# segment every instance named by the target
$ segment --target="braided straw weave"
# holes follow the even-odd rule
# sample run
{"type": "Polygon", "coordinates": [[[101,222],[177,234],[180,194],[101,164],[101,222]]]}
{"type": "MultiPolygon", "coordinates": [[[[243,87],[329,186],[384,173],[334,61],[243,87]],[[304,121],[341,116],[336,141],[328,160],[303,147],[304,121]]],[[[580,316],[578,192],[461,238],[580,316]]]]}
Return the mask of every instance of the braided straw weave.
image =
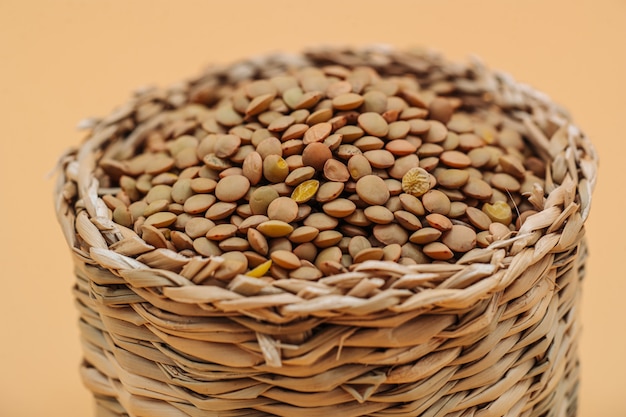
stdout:
{"type": "Polygon", "coordinates": [[[75,299],[79,311],[84,359],[81,369],[83,380],[95,396],[99,416],[167,417],[250,416],[444,416],[453,417],[522,416],[576,416],[580,293],[586,255],[584,227],[596,178],[597,158],[590,141],[570,122],[566,113],[541,94],[501,73],[489,71],[477,59],[466,65],[446,63],[435,52],[400,52],[379,47],[356,50],[318,49],[299,56],[274,55],[207,70],[203,75],[163,90],[149,89],[137,92],[130,102],[104,119],[88,121],[89,135],[81,147],[64,155],[56,193],[56,211],[75,262],[75,299]],[[540,212],[528,218],[515,236],[469,252],[457,262],[405,266],[393,262],[368,261],[347,272],[311,281],[278,279],[271,282],[240,276],[222,286],[197,284],[219,267],[222,258],[186,258],[168,250],[151,248],[133,231],[115,224],[100,196],[109,191],[97,181],[97,162],[102,156],[131,157],[151,129],[165,121],[195,97],[248,78],[271,76],[291,66],[306,65],[369,65],[391,74],[414,73],[424,77],[441,70],[472,94],[487,94],[508,114],[508,123],[524,135],[549,166],[544,189],[537,189],[531,198],[540,212]],[[167,103],[169,110],[141,113],[137,110],[147,102],[167,103]],[[462,78],[471,71],[472,84],[462,78]]]}

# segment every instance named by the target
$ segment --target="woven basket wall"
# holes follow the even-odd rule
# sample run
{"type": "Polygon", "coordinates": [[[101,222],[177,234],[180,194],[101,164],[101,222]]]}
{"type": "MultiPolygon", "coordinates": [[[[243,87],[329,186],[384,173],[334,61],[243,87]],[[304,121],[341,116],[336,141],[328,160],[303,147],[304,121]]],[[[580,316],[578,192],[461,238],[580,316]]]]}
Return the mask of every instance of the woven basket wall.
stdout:
{"type": "Polygon", "coordinates": [[[503,107],[549,165],[545,190],[538,190],[535,200],[542,208],[512,237],[467,253],[459,262],[406,266],[388,262],[367,262],[351,271],[313,281],[236,279],[222,287],[196,284],[219,265],[220,259],[181,258],[163,249],[149,249],[136,234],[113,223],[94,172],[103,154],[132,155],[152,127],[211,86],[274,73],[290,65],[338,63],[348,65],[392,66],[397,73],[414,71],[440,59],[429,53],[414,56],[411,61],[396,59],[393,51],[373,49],[358,51],[312,51],[300,57],[273,56],[208,70],[201,76],[165,90],[143,90],[106,119],[91,121],[88,140],[63,158],[56,194],[56,211],[75,261],[75,300],[79,311],[84,359],[81,369],[83,380],[95,397],[99,417],[317,416],[446,416],[450,417],[523,416],[575,416],[579,375],[578,351],[581,284],[587,253],[583,236],[597,169],[596,153],[587,138],[569,121],[566,113],[534,90],[484,68],[478,61],[468,64],[483,82],[481,88],[503,107]],[[147,102],[165,102],[171,110],[140,116],[137,109],[147,102]]]}

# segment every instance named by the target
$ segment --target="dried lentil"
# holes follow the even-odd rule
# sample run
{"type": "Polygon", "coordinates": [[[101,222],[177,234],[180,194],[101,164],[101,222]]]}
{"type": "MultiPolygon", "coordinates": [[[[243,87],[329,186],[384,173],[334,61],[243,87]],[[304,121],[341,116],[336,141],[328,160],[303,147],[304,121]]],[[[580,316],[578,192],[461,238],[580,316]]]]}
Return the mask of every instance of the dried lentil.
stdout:
{"type": "MultiPolygon", "coordinates": [[[[102,196],[115,222],[138,231],[146,242],[160,248],[176,249],[186,256],[225,255],[224,269],[214,276],[224,280],[248,269],[249,276],[317,278],[365,260],[391,260],[406,264],[453,260],[475,247],[509,236],[536,208],[521,194],[534,192],[536,184],[543,185],[547,164],[529,149],[516,123],[504,118],[502,111],[486,112],[479,96],[464,96],[463,88],[477,88],[465,79],[458,90],[453,80],[456,74],[445,74],[446,80],[418,73],[411,77],[391,75],[382,64],[375,69],[364,66],[335,65],[297,70],[291,75],[274,71],[267,79],[261,67],[257,79],[242,78],[210,97],[217,105],[188,104],[181,97],[181,119],[167,121],[147,134],[143,151],[124,160],[102,159],[102,184],[120,187],[120,194],[102,196]]],[[[163,107],[141,104],[136,117],[144,121],[163,107]]]]}

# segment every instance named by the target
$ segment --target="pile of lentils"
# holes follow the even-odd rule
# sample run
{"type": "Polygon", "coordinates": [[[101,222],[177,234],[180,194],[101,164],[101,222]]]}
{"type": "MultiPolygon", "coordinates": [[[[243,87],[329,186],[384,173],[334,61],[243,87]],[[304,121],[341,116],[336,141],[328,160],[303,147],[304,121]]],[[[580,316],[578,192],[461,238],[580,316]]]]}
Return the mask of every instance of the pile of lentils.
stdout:
{"type": "Polygon", "coordinates": [[[102,196],[116,223],[133,229],[145,242],[157,248],[169,249],[183,256],[222,257],[228,266],[229,277],[241,274],[260,277],[314,279],[344,271],[366,260],[385,260],[407,264],[455,262],[468,251],[514,235],[526,217],[536,212],[526,197],[545,176],[546,165],[530,148],[520,128],[485,92],[471,93],[471,73],[463,91],[444,77],[426,83],[413,73],[386,74],[384,68],[331,63],[292,69],[263,78],[246,79],[219,88],[220,94],[199,90],[177,107],[168,109],[158,97],[138,108],[134,117],[148,119],[160,113],[171,113],[150,130],[132,156],[123,160],[104,158],[99,162],[101,181],[117,192],[102,196]]]}

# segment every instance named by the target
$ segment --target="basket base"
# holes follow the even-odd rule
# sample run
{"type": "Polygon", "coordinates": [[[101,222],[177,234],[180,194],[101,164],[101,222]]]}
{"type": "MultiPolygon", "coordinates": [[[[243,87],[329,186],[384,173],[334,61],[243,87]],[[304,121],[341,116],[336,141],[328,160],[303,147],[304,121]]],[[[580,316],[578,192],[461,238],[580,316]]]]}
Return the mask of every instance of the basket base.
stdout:
{"type": "MultiPolygon", "coordinates": [[[[516,415],[522,417],[577,417],[578,407],[578,397],[579,385],[577,381],[572,387],[569,387],[568,394],[564,401],[557,406],[551,407],[547,410],[532,409],[516,415]]],[[[94,395],[95,409],[95,417],[135,417],[127,413],[125,409],[115,396],[94,395]]],[[[83,375],[88,375],[92,378],[97,378],[99,383],[108,378],[85,362],[83,365],[83,375]]],[[[243,410],[238,414],[233,414],[233,411],[228,412],[228,416],[253,417],[251,416],[263,417],[274,416],[274,414],[263,413],[255,410],[243,410]]],[[[193,416],[204,417],[223,416],[219,411],[213,412],[207,412],[199,410],[193,416]]],[[[438,417],[465,417],[465,414],[459,414],[458,412],[450,414],[434,414],[438,417]]],[[[381,414],[377,413],[365,415],[362,417],[376,417],[393,414],[381,414]]],[[[394,412],[393,416],[400,417],[418,417],[413,415],[395,414],[394,412]]],[[[88,386],[92,385],[94,381],[85,380],[85,384],[88,386]]],[[[112,384],[108,386],[114,393],[115,389],[112,384]]],[[[545,404],[553,403],[548,400],[543,403],[545,404]]],[[[563,385],[560,389],[567,389],[563,385]]],[[[578,365],[576,365],[576,373],[578,370],[578,365]]],[[[508,413],[505,417],[509,417],[508,413]]]]}

